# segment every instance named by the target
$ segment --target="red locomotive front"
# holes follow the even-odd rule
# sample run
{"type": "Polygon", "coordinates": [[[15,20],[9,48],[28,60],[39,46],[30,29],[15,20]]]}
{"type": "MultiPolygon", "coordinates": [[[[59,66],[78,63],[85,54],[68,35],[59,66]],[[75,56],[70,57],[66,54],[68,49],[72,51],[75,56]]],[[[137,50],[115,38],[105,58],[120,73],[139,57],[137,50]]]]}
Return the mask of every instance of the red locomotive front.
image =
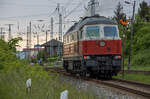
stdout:
{"type": "Polygon", "coordinates": [[[103,17],[90,17],[83,19],[83,20],[76,24],[72,27],[70,29],[68,32],[64,37],[64,68],[68,71],[74,72],[75,73],[79,73],[82,75],[84,75],[88,73],[92,76],[97,76],[112,77],[112,76],[117,74],[121,69],[121,40],[119,36],[119,32],[117,24],[113,21],[107,18],[103,17]]]}

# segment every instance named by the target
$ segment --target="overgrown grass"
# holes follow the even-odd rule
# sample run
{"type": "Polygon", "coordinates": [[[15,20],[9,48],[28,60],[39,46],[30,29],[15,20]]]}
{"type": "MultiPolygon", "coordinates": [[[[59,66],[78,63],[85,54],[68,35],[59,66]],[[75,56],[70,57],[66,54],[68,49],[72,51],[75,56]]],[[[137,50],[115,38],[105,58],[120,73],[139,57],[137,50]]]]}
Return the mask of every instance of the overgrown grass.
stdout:
{"type": "MultiPolygon", "coordinates": [[[[133,70],[141,70],[150,71],[150,64],[145,64],[146,65],[140,64],[134,64],[137,62],[133,63],[132,61],[130,69],[133,70]]],[[[127,70],[128,70],[128,57],[126,57],[125,60],[125,65],[124,69],[127,70]]],[[[135,57],[133,58],[131,59],[134,60],[135,60],[136,57],[135,57]]],[[[144,63],[144,59],[143,62],[144,63]]],[[[146,59],[145,58],[145,60],[146,60],[146,59]]]]}
{"type": "Polygon", "coordinates": [[[74,87],[68,82],[60,82],[58,79],[58,75],[53,73],[49,73],[49,75],[44,71],[42,71],[41,67],[31,67],[29,68],[33,70],[29,75],[24,72],[20,71],[22,70],[17,70],[10,72],[1,72],[0,79],[0,99],[27,99],[32,97],[32,99],[60,99],[60,93],[65,90],[68,90],[69,92],[69,99],[95,99],[95,97],[93,94],[81,91],[82,90],[78,90],[74,87]],[[31,78],[32,80],[32,88],[31,95],[26,93],[26,87],[25,83],[28,78],[31,78]]]}
{"type": "MultiPolygon", "coordinates": [[[[139,70],[150,71],[150,65],[144,66],[143,65],[139,66],[132,65],[130,69],[133,70],[139,70]]],[[[125,66],[125,70],[128,70],[128,66],[125,66]]]]}
{"type": "Polygon", "coordinates": [[[45,63],[44,67],[53,67],[54,65],[54,63],[45,63]]]}
{"type": "Polygon", "coordinates": [[[70,86],[69,82],[60,82],[58,78],[58,75],[53,73],[49,73],[43,70],[43,67],[39,66],[35,64],[34,66],[30,66],[24,61],[19,60],[15,55],[15,52],[12,51],[6,42],[0,40],[0,99],[60,99],[60,93],[65,90],[68,90],[69,92],[69,99],[94,99],[94,95],[90,93],[85,92],[77,89],[71,85],[70,86]],[[32,89],[31,94],[27,94],[26,91],[26,80],[28,79],[31,78],[32,80],[32,89]]]}
{"type": "Polygon", "coordinates": [[[139,82],[146,83],[150,84],[150,75],[138,74],[129,74],[125,73],[123,78],[122,74],[118,74],[118,76],[114,76],[114,78],[118,78],[128,80],[135,81],[139,82]]]}
{"type": "Polygon", "coordinates": [[[51,58],[47,58],[47,62],[52,62],[52,63],[56,61],[58,58],[59,57],[49,57],[51,58]]]}

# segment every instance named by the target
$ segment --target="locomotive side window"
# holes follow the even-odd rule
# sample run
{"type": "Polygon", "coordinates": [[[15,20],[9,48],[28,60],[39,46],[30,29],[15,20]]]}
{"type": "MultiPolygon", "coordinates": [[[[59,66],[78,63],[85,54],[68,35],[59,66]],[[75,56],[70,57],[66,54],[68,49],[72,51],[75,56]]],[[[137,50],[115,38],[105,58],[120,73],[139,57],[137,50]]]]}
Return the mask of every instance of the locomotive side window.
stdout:
{"type": "Polygon", "coordinates": [[[69,36],[67,36],[67,43],[69,43],[69,36]]]}
{"type": "Polygon", "coordinates": [[[77,32],[75,32],[74,35],[74,41],[77,41],[77,32]]]}
{"type": "Polygon", "coordinates": [[[104,36],[107,37],[118,37],[117,30],[118,29],[114,26],[105,26],[104,29],[104,36]]]}
{"type": "Polygon", "coordinates": [[[100,30],[99,26],[88,26],[86,29],[86,37],[91,38],[99,38],[100,36],[99,30],[100,30]]]}
{"type": "Polygon", "coordinates": [[[70,37],[72,37],[69,33],[69,43],[73,42],[72,41],[72,38],[70,37]]]}
{"type": "Polygon", "coordinates": [[[66,44],[66,37],[64,37],[64,44],[66,44]]]}
{"type": "Polygon", "coordinates": [[[71,39],[71,41],[74,41],[74,34],[72,34],[71,39]]]}

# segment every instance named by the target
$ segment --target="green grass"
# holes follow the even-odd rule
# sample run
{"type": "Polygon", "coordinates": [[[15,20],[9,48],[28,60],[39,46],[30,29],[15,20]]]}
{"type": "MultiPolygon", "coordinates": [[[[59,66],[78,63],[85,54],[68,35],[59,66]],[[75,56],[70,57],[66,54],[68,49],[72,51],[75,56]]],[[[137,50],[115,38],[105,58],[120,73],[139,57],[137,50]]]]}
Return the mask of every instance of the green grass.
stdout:
{"type": "Polygon", "coordinates": [[[125,80],[136,81],[138,82],[150,84],[150,75],[138,74],[127,74],[125,73],[123,78],[122,74],[118,74],[118,76],[114,76],[114,78],[125,79],[125,80]]]}
{"type": "MultiPolygon", "coordinates": [[[[80,90],[77,89],[68,82],[63,82],[59,80],[59,78],[58,74],[54,73],[49,73],[43,70],[43,67],[36,64],[32,65],[34,66],[29,66],[27,62],[28,61],[22,61],[17,58],[14,53],[10,48],[7,43],[1,40],[0,41],[0,99],[60,99],[60,93],[65,90],[68,90],[69,92],[69,99],[95,99],[94,94],[93,94],[80,90]],[[26,80],[28,79],[31,78],[32,80],[32,89],[31,94],[27,94],[26,91],[26,80]]],[[[53,60],[55,59],[51,59],[51,61],[53,60]]]]}
{"type": "Polygon", "coordinates": [[[95,99],[95,97],[93,94],[89,93],[79,90],[79,91],[69,83],[67,82],[60,82],[58,79],[58,74],[54,73],[49,73],[48,77],[47,74],[42,72],[46,72],[45,71],[39,72],[41,74],[38,74],[38,71],[35,72],[29,76],[27,76],[26,77],[25,72],[17,71],[12,71],[14,72],[9,72],[1,73],[0,78],[0,99],[30,99],[32,96],[32,99],[60,99],[60,93],[65,90],[68,90],[69,92],[69,99],[95,99]],[[32,88],[31,95],[27,94],[26,93],[26,85],[25,83],[28,78],[30,78],[31,76],[32,82],[32,88]],[[36,74],[37,72],[37,76],[36,74]]]}
{"type": "MultiPolygon", "coordinates": [[[[131,70],[141,70],[150,71],[150,64],[145,65],[141,64],[142,65],[137,65],[136,63],[132,63],[131,61],[131,70]]],[[[124,63],[125,61],[124,65],[125,65],[124,69],[127,70],[128,68],[128,58],[125,58],[124,63]]],[[[132,60],[135,60],[133,57],[132,60]]],[[[148,60],[149,60],[149,59],[148,58],[148,60]]]]}
{"type": "MultiPolygon", "coordinates": [[[[141,66],[132,65],[130,69],[133,70],[139,70],[150,71],[150,64],[149,66],[145,66],[141,65],[141,66]]],[[[128,70],[128,66],[127,65],[123,68],[126,70],[128,70]]]]}
{"type": "Polygon", "coordinates": [[[54,66],[54,63],[47,63],[46,66],[54,66]]]}

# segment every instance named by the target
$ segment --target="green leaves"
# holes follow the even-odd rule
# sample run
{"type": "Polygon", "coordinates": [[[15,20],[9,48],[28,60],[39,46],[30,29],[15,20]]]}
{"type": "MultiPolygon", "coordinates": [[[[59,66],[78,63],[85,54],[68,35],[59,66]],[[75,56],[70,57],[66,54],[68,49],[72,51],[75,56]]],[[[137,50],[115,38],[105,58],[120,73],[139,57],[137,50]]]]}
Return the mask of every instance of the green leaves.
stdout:
{"type": "Polygon", "coordinates": [[[139,14],[140,16],[143,21],[148,21],[146,22],[150,21],[150,7],[149,7],[147,2],[143,1],[140,5],[139,14]]]}
{"type": "MultiPolygon", "coordinates": [[[[80,92],[66,82],[63,82],[58,79],[59,75],[55,73],[51,72],[49,72],[49,73],[43,70],[43,67],[36,65],[31,66],[26,63],[25,62],[18,59],[16,57],[13,53],[12,49],[15,48],[16,45],[20,39],[12,39],[8,44],[1,40],[0,41],[0,99],[26,99],[31,98],[27,93],[26,95],[26,88],[25,83],[27,79],[31,78],[32,80],[32,91],[31,91],[32,99],[58,99],[60,96],[60,92],[61,92],[66,89],[69,90],[69,99],[73,98],[71,97],[76,97],[76,99],[78,99],[77,96],[81,96],[81,99],[86,99],[90,98],[91,99],[96,99],[94,98],[88,97],[89,93],[80,92]]],[[[53,61],[57,59],[57,57],[54,57],[49,60],[53,61]]],[[[89,95],[92,96],[92,94],[89,95]]]]}
{"type": "Polygon", "coordinates": [[[132,62],[134,64],[138,66],[141,65],[149,65],[150,63],[150,48],[148,49],[144,49],[138,52],[134,55],[132,59],[133,59],[132,62]]]}
{"type": "Polygon", "coordinates": [[[150,63],[150,28],[149,30],[150,26],[150,23],[142,22],[140,23],[138,23],[134,25],[135,27],[134,34],[133,45],[132,49],[133,49],[132,51],[133,55],[132,60],[132,64],[139,65],[149,65],[150,63]]]}
{"type": "Polygon", "coordinates": [[[121,5],[120,1],[117,6],[115,11],[114,12],[115,15],[114,18],[117,22],[119,25],[120,23],[120,19],[125,20],[126,20],[126,15],[127,14],[123,13],[123,5],[121,5]]]}
{"type": "Polygon", "coordinates": [[[141,24],[140,26],[138,30],[138,31],[135,32],[134,35],[135,33],[134,38],[134,43],[133,41],[134,45],[133,43],[133,49],[135,49],[134,52],[135,53],[140,50],[142,50],[150,48],[149,44],[150,46],[150,31],[149,27],[150,29],[150,24],[148,23],[143,23],[143,27],[141,24]]]}
{"type": "Polygon", "coordinates": [[[20,42],[18,41],[22,41],[22,38],[20,37],[12,39],[11,39],[8,43],[9,48],[15,52],[16,52],[16,47],[19,47],[18,43],[20,42]]]}
{"type": "Polygon", "coordinates": [[[50,62],[54,62],[59,58],[57,57],[51,57],[46,59],[48,60],[46,61],[50,62]]]}

